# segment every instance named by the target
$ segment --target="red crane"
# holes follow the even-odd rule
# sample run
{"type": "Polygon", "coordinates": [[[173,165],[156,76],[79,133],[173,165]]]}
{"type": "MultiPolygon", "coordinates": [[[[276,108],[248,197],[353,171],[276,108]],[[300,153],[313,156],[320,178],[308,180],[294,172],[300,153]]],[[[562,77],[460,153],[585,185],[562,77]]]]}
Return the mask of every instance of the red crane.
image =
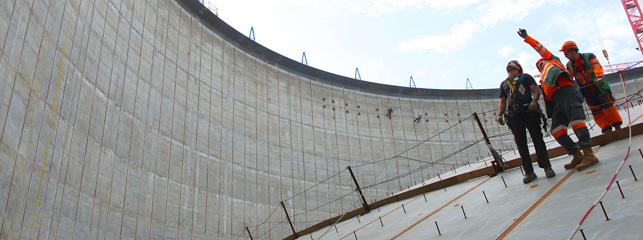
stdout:
{"type": "Polygon", "coordinates": [[[618,72],[628,70],[632,68],[636,67],[642,63],[643,61],[635,61],[637,62],[632,62],[615,64],[611,64],[603,66],[604,74],[618,72]]]}
{"type": "Polygon", "coordinates": [[[643,13],[642,13],[637,0],[621,0],[631,25],[633,31],[635,36],[636,36],[639,47],[638,49],[643,53],[643,48],[642,44],[643,38],[643,13]]]}

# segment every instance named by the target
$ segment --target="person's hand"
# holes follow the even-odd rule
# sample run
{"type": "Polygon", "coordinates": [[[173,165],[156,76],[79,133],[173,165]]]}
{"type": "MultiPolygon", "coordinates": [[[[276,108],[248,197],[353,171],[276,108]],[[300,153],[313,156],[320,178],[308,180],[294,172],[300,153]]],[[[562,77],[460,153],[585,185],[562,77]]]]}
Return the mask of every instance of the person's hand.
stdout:
{"type": "Polygon", "coordinates": [[[519,28],[518,35],[524,39],[525,38],[528,36],[527,31],[524,29],[519,28]]]}
{"type": "Polygon", "coordinates": [[[497,121],[500,125],[504,125],[505,123],[503,117],[503,115],[499,115],[497,119],[497,121]]]}
{"type": "Polygon", "coordinates": [[[598,77],[596,80],[597,87],[598,86],[603,86],[605,84],[604,81],[603,77],[598,77]]]}
{"type": "Polygon", "coordinates": [[[536,101],[532,101],[529,105],[529,107],[528,107],[530,112],[537,112],[538,110],[538,105],[536,101]]]}

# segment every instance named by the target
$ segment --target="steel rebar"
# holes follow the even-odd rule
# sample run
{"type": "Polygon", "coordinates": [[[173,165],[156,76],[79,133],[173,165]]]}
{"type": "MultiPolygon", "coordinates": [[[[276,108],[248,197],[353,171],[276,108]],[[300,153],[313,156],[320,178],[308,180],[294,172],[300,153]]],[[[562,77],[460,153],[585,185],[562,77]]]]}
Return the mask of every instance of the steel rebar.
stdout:
{"type": "Polygon", "coordinates": [[[625,197],[622,190],[620,185],[619,182],[620,181],[616,181],[618,188],[623,199],[625,198],[625,197]]]}
{"type": "Polygon", "coordinates": [[[609,221],[610,220],[603,205],[603,202],[602,201],[598,202],[600,203],[601,207],[606,218],[605,222],[606,221],[609,221]]]}

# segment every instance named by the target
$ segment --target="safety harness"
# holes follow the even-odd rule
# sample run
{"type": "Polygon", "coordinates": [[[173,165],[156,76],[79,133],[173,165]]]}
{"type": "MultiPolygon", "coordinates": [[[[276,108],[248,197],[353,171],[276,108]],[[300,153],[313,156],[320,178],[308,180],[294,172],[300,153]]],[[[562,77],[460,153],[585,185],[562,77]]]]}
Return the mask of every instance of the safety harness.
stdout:
{"type": "MultiPolygon", "coordinates": [[[[523,85],[521,85],[524,75],[522,74],[518,77],[514,77],[513,81],[507,79],[506,83],[511,90],[511,95],[510,97],[512,101],[513,108],[507,111],[505,115],[505,122],[509,123],[512,118],[525,109],[525,107],[528,107],[528,104],[521,106],[517,104],[516,97],[518,90],[515,88],[520,88],[518,87],[523,85]]],[[[543,123],[543,130],[547,133],[547,119],[545,115],[539,106],[538,113],[543,123]]],[[[524,93],[520,93],[522,94],[522,101],[524,102],[526,101],[526,97],[524,93]]],[[[527,89],[524,90],[527,91],[527,89]]]]}

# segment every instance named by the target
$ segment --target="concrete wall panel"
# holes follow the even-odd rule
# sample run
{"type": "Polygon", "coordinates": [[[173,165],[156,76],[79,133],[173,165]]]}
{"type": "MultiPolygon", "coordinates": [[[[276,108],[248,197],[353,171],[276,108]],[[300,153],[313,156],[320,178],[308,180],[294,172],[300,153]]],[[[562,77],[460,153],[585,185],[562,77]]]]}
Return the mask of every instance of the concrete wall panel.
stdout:
{"type": "MultiPolygon", "coordinates": [[[[362,205],[346,167],[351,166],[368,202],[385,197],[461,165],[488,157],[489,151],[479,140],[483,137],[470,114],[477,112],[493,144],[499,149],[512,149],[514,144],[507,128],[496,123],[494,114],[499,102],[496,89],[460,90],[417,89],[382,85],[340,76],[319,70],[284,57],[262,46],[231,28],[194,0],[65,2],[37,1],[31,6],[28,1],[1,1],[0,8],[0,77],[0,195],[1,239],[27,238],[30,233],[38,238],[186,238],[203,239],[247,237],[246,225],[254,238],[279,239],[291,233],[281,201],[298,230],[362,205]],[[385,114],[388,104],[395,110],[390,120],[385,114]],[[418,113],[423,116],[419,123],[413,123],[418,113]]],[[[641,70],[625,71],[628,89],[639,89],[641,70]]],[[[617,102],[622,103],[623,92],[616,75],[608,75],[617,102]]]]}

